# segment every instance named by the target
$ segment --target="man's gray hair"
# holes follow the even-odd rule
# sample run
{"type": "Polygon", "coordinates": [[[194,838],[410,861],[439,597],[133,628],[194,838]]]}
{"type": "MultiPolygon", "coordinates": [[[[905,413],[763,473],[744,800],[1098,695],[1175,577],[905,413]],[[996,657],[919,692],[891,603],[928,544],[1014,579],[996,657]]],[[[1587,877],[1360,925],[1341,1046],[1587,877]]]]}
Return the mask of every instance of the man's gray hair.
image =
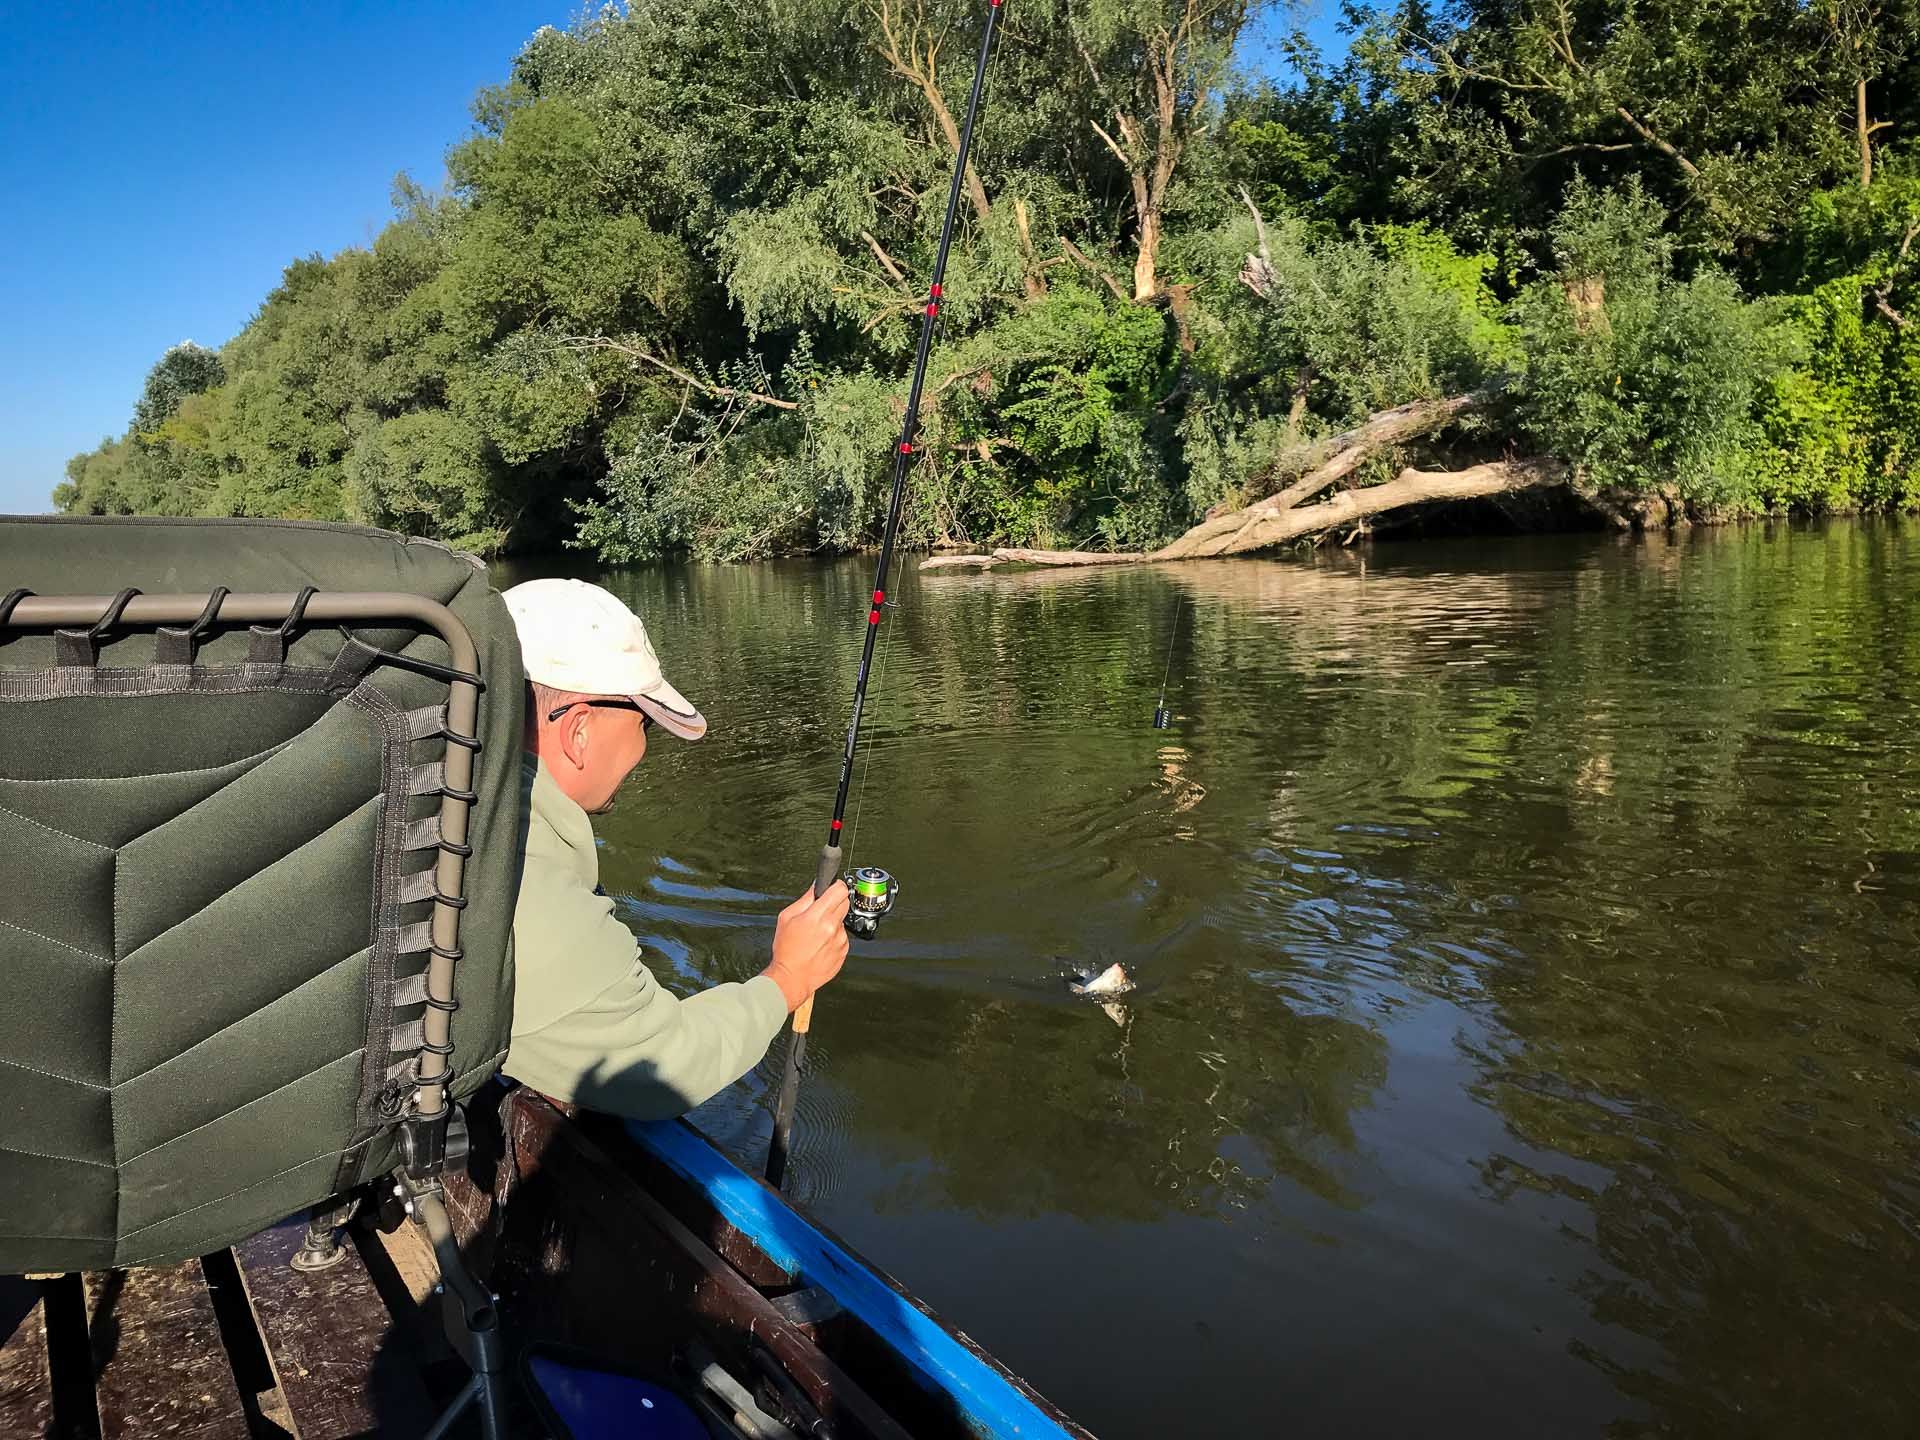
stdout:
{"type": "Polygon", "coordinates": [[[539,711],[541,720],[570,701],[590,701],[592,695],[583,695],[571,689],[556,689],[551,685],[542,685],[536,680],[528,680],[525,687],[534,704],[534,709],[539,711]]]}
{"type": "Polygon", "coordinates": [[[545,722],[547,717],[554,709],[574,701],[606,698],[573,691],[560,689],[529,680],[527,684],[528,705],[526,718],[529,732],[545,722]]]}

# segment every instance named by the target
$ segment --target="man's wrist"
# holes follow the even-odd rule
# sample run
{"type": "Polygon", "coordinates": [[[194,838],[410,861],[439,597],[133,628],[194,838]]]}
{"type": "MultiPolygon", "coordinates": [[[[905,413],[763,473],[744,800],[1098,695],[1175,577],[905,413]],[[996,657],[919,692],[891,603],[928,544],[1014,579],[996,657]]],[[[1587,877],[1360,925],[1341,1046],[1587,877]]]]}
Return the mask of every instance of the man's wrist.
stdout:
{"type": "Polygon", "coordinates": [[[809,992],[802,980],[789,968],[775,961],[762,972],[766,977],[772,979],[781,991],[789,1013],[795,1012],[807,997],[809,992]]]}

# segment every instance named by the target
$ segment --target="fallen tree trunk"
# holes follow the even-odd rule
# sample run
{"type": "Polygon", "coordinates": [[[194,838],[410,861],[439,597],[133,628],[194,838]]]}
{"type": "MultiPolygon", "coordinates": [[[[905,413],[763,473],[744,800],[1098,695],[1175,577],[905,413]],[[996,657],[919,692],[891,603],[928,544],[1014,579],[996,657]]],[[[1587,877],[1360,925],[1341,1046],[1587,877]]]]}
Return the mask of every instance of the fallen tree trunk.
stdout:
{"type": "Polygon", "coordinates": [[[1179,537],[1159,559],[1227,553],[1217,547],[1233,541],[1252,518],[1302,505],[1325,490],[1348,479],[1368,459],[1383,450],[1444,428],[1463,414],[1486,406],[1497,392],[1485,389],[1444,399],[1417,401],[1376,413],[1358,426],[1291,452],[1258,471],[1253,481],[1257,490],[1285,478],[1299,476],[1283,488],[1235,510],[1208,517],[1179,537]]]}
{"type": "Polygon", "coordinates": [[[1089,566],[1137,563],[1159,557],[1145,552],[1093,552],[1003,547],[987,553],[936,556],[922,562],[919,567],[922,571],[944,568],[988,568],[1001,563],[1028,563],[1061,566],[1089,566]]]}
{"type": "Polygon", "coordinates": [[[1271,497],[1287,506],[1301,504],[1354,472],[1370,456],[1380,450],[1436,431],[1469,411],[1483,408],[1496,394],[1488,389],[1442,399],[1417,401],[1375,413],[1360,425],[1293,450],[1257,470],[1249,483],[1258,494],[1299,476],[1271,497]]]}
{"type": "Polygon", "coordinates": [[[1548,458],[1490,462],[1454,472],[1404,469],[1392,480],[1376,486],[1347,490],[1319,504],[1300,506],[1282,503],[1283,493],[1198,525],[1171,543],[1152,552],[1105,552],[1063,551],[1007,547],[980,555],[937,557],[922,563],[923,570],[961,566],[985,568],[1004,563],[1062,566],[1115,565],[1244,554],[1364,520],[1368,517],[1412,505],[1477,498],[1563,483],[1569,473],[1564,463],[1548,458]]]}

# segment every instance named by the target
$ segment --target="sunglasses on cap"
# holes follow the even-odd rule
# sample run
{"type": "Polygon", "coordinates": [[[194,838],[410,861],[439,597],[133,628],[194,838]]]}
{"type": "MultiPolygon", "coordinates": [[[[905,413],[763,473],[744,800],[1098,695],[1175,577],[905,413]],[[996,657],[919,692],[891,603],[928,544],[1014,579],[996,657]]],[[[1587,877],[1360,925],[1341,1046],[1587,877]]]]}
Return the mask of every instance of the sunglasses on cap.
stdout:
{"type": "Polygon", "coordinates": [[[570,709],[579,706],[633,710],[641,714],[641,727],[644,732],[650,728],[651,718],[642,708],[630,699],[603,699],[601,700],[575,700],[567,702],[553,709],[546,717],[548,723],[554,723],[570,709]]]}

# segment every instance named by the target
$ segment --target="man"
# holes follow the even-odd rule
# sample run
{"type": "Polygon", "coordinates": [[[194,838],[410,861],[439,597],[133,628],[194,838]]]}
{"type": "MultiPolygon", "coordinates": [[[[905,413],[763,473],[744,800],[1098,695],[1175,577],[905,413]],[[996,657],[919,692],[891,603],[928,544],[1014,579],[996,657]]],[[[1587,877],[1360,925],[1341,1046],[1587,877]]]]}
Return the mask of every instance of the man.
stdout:
{"type": "Polygon", "coordinates": [[[597,852],[589,816],[609,810],[620,786],[644,756],[652,726],[691,742],[705,735],[706,719],[666,679],[641,621],[609,591],[575,579],[541,579],[515,586],[504,594],[519,633],[528,681],[524,773],[529,798],[523,869],[514,920],[515,1004],[506,1074],[542,1092],[599,1110],[645,1119],[673,1117],[703,1102],[755,1066],[791,1012],[839,971],[848,950],[846,886],[834,885],[817,901],[809,890],[779,913],[767,970],[745,983],[725,983],[682,1000],[658,985],[599,885],[597,852]]]}

